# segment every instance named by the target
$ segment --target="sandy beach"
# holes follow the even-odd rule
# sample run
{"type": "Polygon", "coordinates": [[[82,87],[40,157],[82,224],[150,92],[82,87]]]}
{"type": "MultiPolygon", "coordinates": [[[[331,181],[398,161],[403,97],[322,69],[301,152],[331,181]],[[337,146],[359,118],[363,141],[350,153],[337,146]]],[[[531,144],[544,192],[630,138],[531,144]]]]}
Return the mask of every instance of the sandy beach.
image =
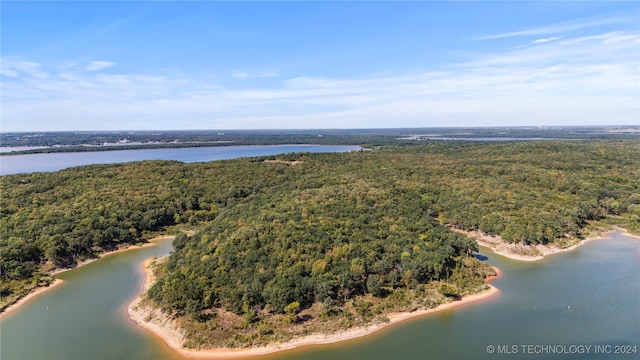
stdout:
{"type": "MultiPolygon", "coordinates": [[[[98,258],[88,259],[79,263],[73,268],[57,269],[49,273],[52,276],[75,269],[101,259],[107,256],[126,251],[143,248],[145,247],[156,246],[155,242],[165,239],[174,238],[174,236],[162,235],[151,239],[146,243],[139,245],[131,245],[125,248],[103,253],[98,258]]],[[[7,316],[9,314],[14,312],[31,300],[49,290],[61,285],[64,281],[60,279],[54,279],[54,282],[48,286],[35,288],[34,291],[10,305],[1,312],[0,313],[0,318],[7,316]]]]}
{"type": "Polygon", "coordinates": [[[520,261],[536,261],[544,259],[547,256],[559,253],[571,251],[590,241],[606,239],[609,234],[616,232],[620,232],[626,236],[638,239],[640,239],[640,236],[630,233],[626,230],[614,225],[611,229],[605,230],[584,239],[573,245],[563,248],[546,245],[525,245],[509,243],[505,241],[499,236],[488,235],[479,231],[468,231],[452,228],[451,230],[476,239],[479,245],[485,247],[489,248],[496,254],[512,259],[520,261]]]}
{"type": "MultiPolygon", "coordinates": [[[[357,338],[368,335],[387,327],[410,319],[458,307],[489,298],[499,293],[498,289],[491,285],[489,289],[481,293],[465,296],[461,299],[444,304],[432,309],[386,314],[390,322],[355,328],[332,334],[315,334],[298,338],[288,342],[275,344],[268,346],[251,348],[229,349],[222,348],[216,349],[190,350],[182,347],[183,334],[173,321],[167,319],[157,310],[140,306],[142,296],[155,280],[151,271],[148,266],[152,259],[148,259],[142,266],[145,273],[145,281],[142,293],[128,306],[129,317],[140,326],[148,330],[161,339],[171,348],[183,356],[191,358],[210,359],[237,358],[268,354],[298,348],[303,346],[329,344],[357,338]]],[[[486,279],[488,283],[501,275],[500,269],[494,267],[497,275],[486,279]]]]}

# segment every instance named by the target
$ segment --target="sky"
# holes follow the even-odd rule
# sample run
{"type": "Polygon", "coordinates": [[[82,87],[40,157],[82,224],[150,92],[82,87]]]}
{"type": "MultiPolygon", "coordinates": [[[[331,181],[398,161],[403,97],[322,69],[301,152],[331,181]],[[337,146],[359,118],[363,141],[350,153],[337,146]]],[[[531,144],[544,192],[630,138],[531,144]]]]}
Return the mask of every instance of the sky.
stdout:
{"type": "Polygon", "coordinates": [[[288,1],[284,2],[162,1],[1,1],[0,6],[0,131],[243,129],[402,128],[431,127],[538,126],[640,125],[640,3],[634,1],[448,2],[426,1],[288,1]]]}

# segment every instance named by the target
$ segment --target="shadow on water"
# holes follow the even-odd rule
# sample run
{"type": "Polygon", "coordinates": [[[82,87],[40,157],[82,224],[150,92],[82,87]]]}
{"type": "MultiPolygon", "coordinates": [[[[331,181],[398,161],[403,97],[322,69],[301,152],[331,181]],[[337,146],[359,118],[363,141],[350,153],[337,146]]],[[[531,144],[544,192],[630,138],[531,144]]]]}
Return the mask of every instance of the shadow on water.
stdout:
{"type": "Polygon", "coordinates": [[[484,261],[483,262],[488,260],[489,258],[486,256],[482,255],[478,253],[474,253],[476,254],[473,254],[473,257],[480,261],[484,261]]]}

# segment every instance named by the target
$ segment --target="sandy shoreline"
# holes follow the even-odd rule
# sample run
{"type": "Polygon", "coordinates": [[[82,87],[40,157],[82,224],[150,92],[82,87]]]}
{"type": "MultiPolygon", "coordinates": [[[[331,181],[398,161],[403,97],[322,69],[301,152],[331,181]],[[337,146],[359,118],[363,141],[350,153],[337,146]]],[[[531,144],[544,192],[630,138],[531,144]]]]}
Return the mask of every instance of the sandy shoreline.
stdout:
{"type": "MultiPolygon", "coordinates": [[[[387,327],[401,322],[410,319],[445,310],[451,309],[475,302],[487,299],[499,293],[498,289],[490,284],[489,289],[481,293],[465,296],[459,300],[447,303],[432,309],[386,314],[390,322],[360,327],[333,334],[316,334],[298,338],[290,341],[269,346],[251,348],[231,349],[220,348],[218,349],[190,350],[182,347],[183,333],[175,327],[175,323],[163,317],[159,311],[139,306],[142,296],[155,280],[153,274],[148,266],[152,259],[148,259],[143,265],[145,280],[142,293],[128,306],[128,313],[131,319],[137,324],[161,339],[172,349],[183,356],[191,358],[217,359],[226,358],[237,358],[269,354],[282,351],[295,349],[303,346],[329,344],[357,338],[368,335],[387,327]]],[[[487,282],[499,277],[501,273],[499,269],[494,267],[498,275],[487,278],[487,282]]]]}
{"type": "MultiPolygon", "coordinates": [[[[143,248],[145,247],[156,246],[155,242],[165,239],[174,238],[174,236],[162,235],[151,239],[146,243],[139,245],[131,245],[125,248],[100,254],[98,258],[92,259],[88,259],[79,263],[74,268],[57,269],[49,273],[53,276],[64,272],[73,270],[101,259],[107,256],[126,251],[143,248]]],[[[38,287],[32,292],[23,297],[0,312],[0,319],[14,312],[36,297],[49,290],[61,285],[64,281],[60,279],[54,279],[54,282],[44,287],[38,287]]]]}
{"type": "Polygon", "coordinates": [[[55,279],[52,283],[45,287],[40,287],[36,288],[36,290],[21,298],[17,301],[6,308],[4,310],[0,315],[0,319],[14,312],[27,303],[43,293],[60,285],[65,281],[59,279],[55,279]]]}
{"type": "Polygon", "coordinates": [[[640,236],[629,233],[627,230],[613,225],[610,229],[604,230],[586,238],[573,245],[563,248],[545,245],[524,245],[508,243],[499,236],[488,235],[478,231],[468,231],[452,228],[451,230],[470,237],[474,238],[480,246],[486,247],[496,254],[515,260],[528,262],[541,260],[550,255],[571,251],[591,241],[606,239],[608,235],[617,232],[629,237],[640,239],[640,236]]]}

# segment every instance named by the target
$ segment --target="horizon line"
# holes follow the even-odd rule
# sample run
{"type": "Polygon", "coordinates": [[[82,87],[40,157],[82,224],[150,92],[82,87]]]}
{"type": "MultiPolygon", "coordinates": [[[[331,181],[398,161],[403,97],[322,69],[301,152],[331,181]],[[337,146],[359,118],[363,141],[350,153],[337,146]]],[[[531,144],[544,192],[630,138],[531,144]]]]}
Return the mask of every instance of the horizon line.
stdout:
{"type": "Polygon", "coordinates": [[[290,131],[353,131],[376,130],[405,130],[428,129],[541,129],[574,128],[622,128],[627,127],[636,128],[640,128],[640,124],[635,125],[629,124],[606,124],[604,125],[510,125],[492,126],[488,125],[484,126],[435,126],[413,127],[383,127],[361,128],[264,128],[242,129],[238,128],[234,129],[218,128],[178,129],[142,129],[96,130],[69,129],[61,130],[20,130],[2,131],[0,128],[0,134],[25,133],[50,133],[75,132],[79,133],[136,132],[186,132],[193,131],[197,132],[214,131],[242,132],[279,131],[285,132],[290,131]]]}

